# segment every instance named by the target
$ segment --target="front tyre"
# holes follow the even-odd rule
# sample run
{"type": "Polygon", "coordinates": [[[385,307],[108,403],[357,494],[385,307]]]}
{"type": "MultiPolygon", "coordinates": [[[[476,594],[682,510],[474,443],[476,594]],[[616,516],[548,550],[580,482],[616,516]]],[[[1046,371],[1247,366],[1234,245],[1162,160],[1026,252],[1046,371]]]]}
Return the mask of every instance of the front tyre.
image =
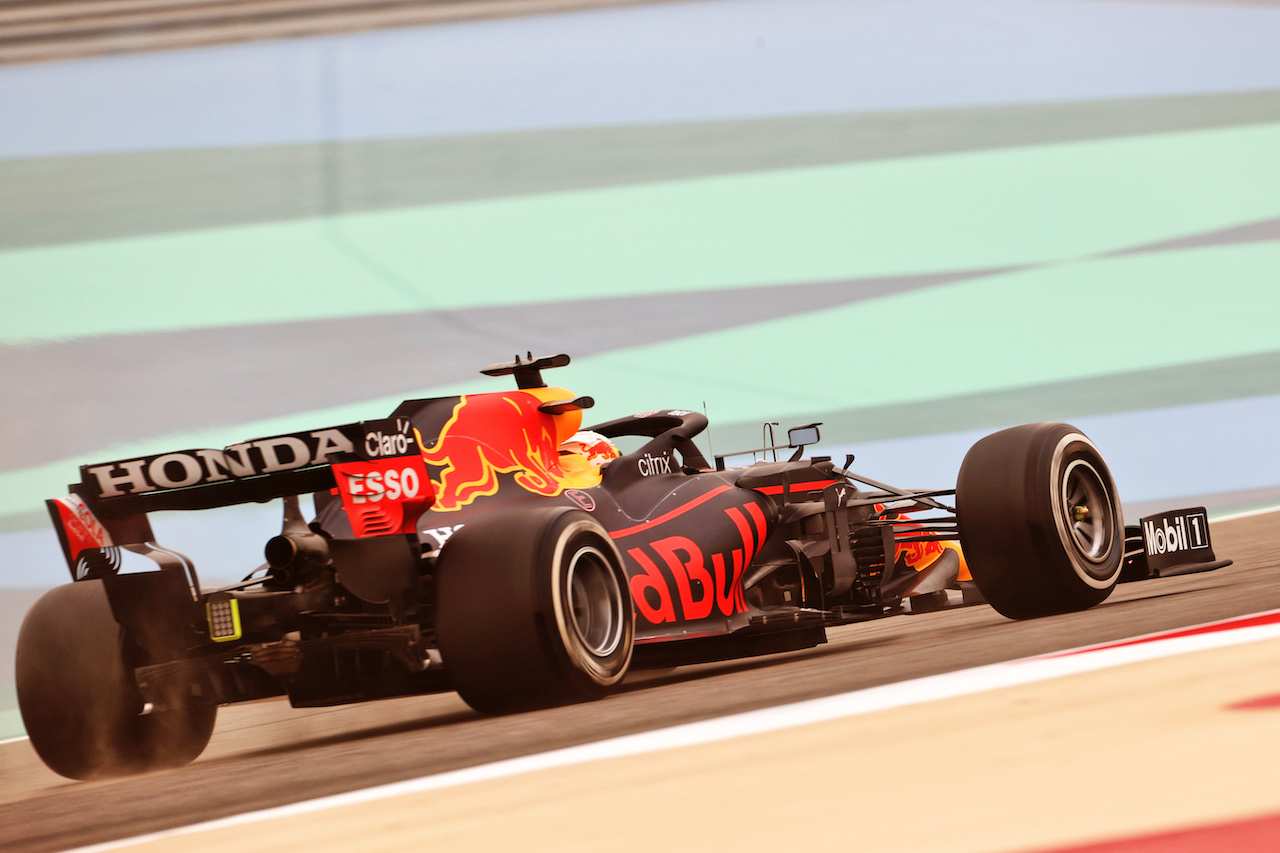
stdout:
{"type": "Polygon", "coordinates": [[[1119,577],[1124,549],[1123,520],[1112,477],[1096,446],[1076,428],[1056,422],[1019,426],[990,435],[973,446],[964,459],[957,482],[957,514],[962,547],[974,579],[983,596],[999,613],[1016,620],[1087,609],[1108,598],[1119,577]]]}
{"type": "Polygon", "coordinates": [[[601,698],[618,688],[631,663],[634,626],[632,603],[621,558],[604,529],[587,513],[555,507],[505,513],[470,522],[450,538],[438,561],[437,641],[453,686],[470,706],[485,713],[506,713],[601,698]]]}
{"type": "Polygon", "coordinates": [[[32,746],[48,767],[62,776],[80,780],[115,777],[187,764],[201,753],[212,735],[217,706],[193,703],[176,690],[168,708],[146,709],[136,683],[125,634],[114,618],[102,581],[89,579],[49,590],[32,606],[21,627],[16,648],[15,679],[19,706],[32,746]]]}

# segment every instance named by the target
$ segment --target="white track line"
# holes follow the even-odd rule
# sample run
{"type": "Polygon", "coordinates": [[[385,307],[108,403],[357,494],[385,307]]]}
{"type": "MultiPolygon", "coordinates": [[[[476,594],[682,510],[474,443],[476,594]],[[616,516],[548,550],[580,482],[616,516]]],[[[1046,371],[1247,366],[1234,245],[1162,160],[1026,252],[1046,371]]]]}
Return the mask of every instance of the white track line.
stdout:
{"type": "Polygon", "coordinates": [[[95,853],[222,828],[254,823],[565,766],[713,742],[1032,683],[1149,660],[1280,637],[1280,610],[1261,614],[1264,624],[1232,627],[1245,620],[1259,621],[1259,614],[1126,641],[985,666],[869,688],[858,691],[651,731],[281,806],[151,834],[80,848],[72,853],[95,853]],[[1185,631],[1198,629],[1204,632],[1186,635],[1185,631]]]}
{"type": "Polygon", "coordinates": [[[1230,521],[1262,515],[1280,511],[1280,506],[1274,506],[1265,508],[1244,511],[1222,516],[1216,516],[1210,515],[1210,523],[1230,521]]]}

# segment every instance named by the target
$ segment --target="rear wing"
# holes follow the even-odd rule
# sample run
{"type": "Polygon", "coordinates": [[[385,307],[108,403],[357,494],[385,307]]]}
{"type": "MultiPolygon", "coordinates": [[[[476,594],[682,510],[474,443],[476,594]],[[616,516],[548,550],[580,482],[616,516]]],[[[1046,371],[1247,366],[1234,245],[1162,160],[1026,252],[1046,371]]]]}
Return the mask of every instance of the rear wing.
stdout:
{"type": "Polygon", "coordinates": [[[194,510],[263,501],[328,489],[336,486],[331,464],[420,455],[416,434],[407,418],[394,418],[256,439],[217,449],[195,449],[82,466],[80,481],[69,489],[99,510],[104,519],[160,510],[194,510]]]}
{"type": "Polygon", "coordinates": [[[69,486],[70,496],[45,501],[74,579],[97,575],[93,567],[104,548],[146,546],[154,540],[147,514],[154,511],[207,509],[333,490],[342,500],[356,537],[412,532],[419,516],[434,499],[416,431],[407,418],[397,417],[250,440],[219,449],[193,449],[81,466],[79,482],[69,486]]]}

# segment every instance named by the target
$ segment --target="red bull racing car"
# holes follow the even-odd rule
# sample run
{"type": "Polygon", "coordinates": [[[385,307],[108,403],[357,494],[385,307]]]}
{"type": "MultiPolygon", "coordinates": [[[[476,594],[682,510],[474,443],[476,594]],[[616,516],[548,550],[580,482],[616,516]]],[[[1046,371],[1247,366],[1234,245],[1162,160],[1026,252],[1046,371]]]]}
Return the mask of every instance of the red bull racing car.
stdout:
{"type": "Polygon", "coordinates": [[[579,429],[592,400],[545,384],[543,371],[570,363],[565,355],[493,365],[484,374],[514,377],[515,390],[406,401],[385,419],[262,438],[219,449],[193,449],[85,466],[69,495],[47,502],[74,581],[42,596],[25,619],[17,645],[16,678],[20,709],[34,749],[54,771],[81,780],[189,763],[206,747],[219,705],[285,694],[298,707],[452,690],[481,712],[502,713],[604,697],[635,667],[677,665],[807,648],[823,643],[830,626],[983,600],[1015,620],[1080,610],[1104,601],[1118,581],[1217,568],[1203,508],[1164,513],[1126,531],[1108,468],[1090,439],[1064,423],[1027,424],[986,437],[967,453],[954,489],[904,490],[854,474],[831,459],[803,453],[818,437],[816,424],[791,430],[788,457],[736,467],[703,456],[694,441],[708,421],[694,410],[649,411],[579,429]],[[155,543],[148,514],[280,499],[284,529],[264,544],[265,562],[235,585],[204,590],[188,557],[155,543]],[[304,518],[298,496],[314,496],[315,517],[304,518]]]}

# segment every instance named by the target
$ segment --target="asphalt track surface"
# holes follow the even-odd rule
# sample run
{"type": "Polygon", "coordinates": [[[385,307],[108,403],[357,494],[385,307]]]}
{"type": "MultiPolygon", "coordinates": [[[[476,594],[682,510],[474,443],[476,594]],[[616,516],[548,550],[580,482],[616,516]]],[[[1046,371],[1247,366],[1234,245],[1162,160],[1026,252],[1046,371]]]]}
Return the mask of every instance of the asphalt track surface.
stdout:
{"type": "Polygon", "coordinates": [[[1219,572],[1122,586],[1106,603],[1090,611],[1024,623],[1010,622],[984,606],[834,629],[828,645],[810,651],[680,669],[655,677],[642,678],[621,693],[601,702],[500,718],[480,717],[451,694],[297,712],[279,700],[223,709],[212,743],[205,755],[187,768],[118,781],[73,784],[42,768],[26,740],[0,744],[0,848],[9,851],[52,851],[129,837],[239,813],[628,734],[976,666],[1280,608],[1280,562],[1273,545],[1280,532],[1280,512],[1216,523],[1213,528],[1215,550],[1236,564],[1219,572]]]}

